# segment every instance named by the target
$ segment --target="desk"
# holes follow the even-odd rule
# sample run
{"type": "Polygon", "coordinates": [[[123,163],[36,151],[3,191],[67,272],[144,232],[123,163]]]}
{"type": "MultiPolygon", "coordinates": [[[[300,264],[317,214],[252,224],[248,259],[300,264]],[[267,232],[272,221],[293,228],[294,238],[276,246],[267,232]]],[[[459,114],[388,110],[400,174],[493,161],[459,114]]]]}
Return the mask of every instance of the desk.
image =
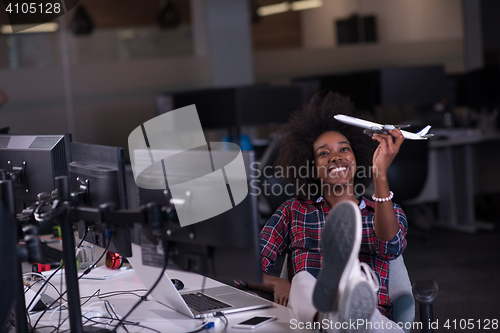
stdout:
{"type": "Polygon", "coordinates": [[[428,176],[424,188],[418,197],[407,203],[414,204],[425,202],[438,202],[439,216],[436,226],[467,232],[474,232],[479,229],[493,229],[493,224],[475,220],[474,195],[500,192],[500,175],[497,170],[500,163],[500,150],[498,146],[500,142],[500,133],[483,134],[473,130],[434,130],[435,138],[431,138],[429,144],[430,149],[429,156],[428,176]],[[439,141],[438,137],[445,138],[439,141]]]}
{"type": "MultiPolygon", "coordinates": [[[[226,315],[229,322],[227,332],[239,333],[252,332],[290,332],[290,320],[296,318],[292,309],[275,304],[271,308],[247,311],[226,315]],[[277,316],[278,320],[267,324],[253,331],[231,328],[236,324],[257,315],[277,316]]],[[[161,332],[186,332],[200,326],[201,320],[189,318],[155,301],[151,298],[144,302],[129,316],[128,320],[138,322],[142,325],[155,329],[161,332]]],[[[107,292],[143,289],[144,286],[134,271],[122,275],[108,280],[91,280],[81,279],[79,283],[80,287],[80,297],[91,296],[98,289],[103,293],[107,292]]],[[[185,290],[201,288],[203,277],[197,274],[181,271],[167,270],[169,277],[179,279],[185,283],[185,290]]],[[[138,297],[133,295],[123,295],[106,298],[113,306],[119,316],[125,315],[133,305],[138,301],[138,297]]],[[[224,284],[217,281],[207,278],[205,288],[220,286],[224,284]]],[[[128,325],[127,329],[131,332],[152,332],[154,331],[128,325]]],[[[38,327],[49,325],[50,314],[48,312],[39,323],[38,327]]],[[[202,332],[221,332],[224,326],[221,321],[215,328],[202,332]]],[[[57,294],[53,288],[49,287],[46,292],[52,297],[56,298],[57,294]]],[[[60,276],[52,280],[55,286],[59,286],[60,276]]],[[[39,313],[31,315],[32,324],[38,318],[39,313]]],[[[54,314],[52,322],[57,323],[58,314],[54,314]]],[[[44,332],[51,332],[53,327],[40,330],[44,332]]],[[[69,327],[66,323],[61,330],[67,329],[69,327]]],[[[88,304],[100,301],[96,298],[88,304]]],[[[126,332],[122,327],[118,332],[126,332]]],[[[145,291],[137,293],[143,295],[145,291]]],[[[112,326],[117,325],[116,320],[112,326]]],[[[65,312],[62,317],[65,318],[65,312]]]]}

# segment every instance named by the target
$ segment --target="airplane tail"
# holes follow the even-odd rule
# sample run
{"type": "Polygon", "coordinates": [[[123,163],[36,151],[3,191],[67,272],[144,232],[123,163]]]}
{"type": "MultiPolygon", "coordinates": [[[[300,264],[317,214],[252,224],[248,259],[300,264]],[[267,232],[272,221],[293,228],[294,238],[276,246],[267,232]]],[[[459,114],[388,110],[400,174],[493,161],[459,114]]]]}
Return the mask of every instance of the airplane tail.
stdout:
{"type": "Polygon", "coordinates": [[[427,126],[420,131],[415,134],[422,136],[427,136],[429,131],[431,127],[429,124],[428,126],[427,126]]]}

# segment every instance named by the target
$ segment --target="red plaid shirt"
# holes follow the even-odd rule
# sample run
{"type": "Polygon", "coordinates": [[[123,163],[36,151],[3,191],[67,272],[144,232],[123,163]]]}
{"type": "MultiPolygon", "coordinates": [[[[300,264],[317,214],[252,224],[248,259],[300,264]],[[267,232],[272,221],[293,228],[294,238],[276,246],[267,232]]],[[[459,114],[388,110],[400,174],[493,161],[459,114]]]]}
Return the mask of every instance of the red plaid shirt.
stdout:
{"type": "MultiPolygon", "coordinates": [[[[317,277],[322,265],[322,257],[320,245],[320,237],[325,218],[330,209],[326,201],[321,197],[316,201],[307,201],[296,198],[290,199],[283,203],[269,220],[260,233],[261,255],[261,269],[266,272],[274,265],[278,255],[288,254],[287,266],[290,282],[294,275],[300,271],[305,270],[317,277]]],[[[377,238],[374,233],[375,203],[364,198],[360,202],[362,221],[362,237],[359,260],[367,263],[379,278],[380,288],[378,292],[378,308],[382,314],[388,318],[392,318],[392,306],[388,292],[389,266],[388,261],[397,258],[406,247],[407,220],[400,206],[394,203],[394,207],[399,224],[399,230],[396,236],[390,241],[383,241],[377,238]]]]}

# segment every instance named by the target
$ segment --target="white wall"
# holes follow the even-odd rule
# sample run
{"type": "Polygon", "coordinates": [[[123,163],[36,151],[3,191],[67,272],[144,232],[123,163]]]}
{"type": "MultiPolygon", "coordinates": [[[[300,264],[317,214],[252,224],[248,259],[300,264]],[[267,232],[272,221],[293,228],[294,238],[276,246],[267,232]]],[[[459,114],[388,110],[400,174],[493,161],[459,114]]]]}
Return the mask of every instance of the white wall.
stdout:
{"type": "Polygon", "coordinates": [[[368,15],[376,15],[379,43],[415,42],[439,40],[455,40],[463,38],[462,2],[458,0],[323,0],[323,7],[304,11],[301,13],[302,35],[304,48],[327,48],[336,46],[336,31],[335,20],[348,18],[351,14],[368,15]]]}

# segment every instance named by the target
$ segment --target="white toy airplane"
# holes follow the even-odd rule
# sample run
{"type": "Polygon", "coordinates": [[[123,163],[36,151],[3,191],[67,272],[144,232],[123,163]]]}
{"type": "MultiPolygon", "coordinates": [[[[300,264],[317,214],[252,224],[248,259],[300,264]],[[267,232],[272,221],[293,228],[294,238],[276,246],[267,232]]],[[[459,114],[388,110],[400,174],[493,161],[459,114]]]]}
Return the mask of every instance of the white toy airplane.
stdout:
{"type": "MultiPolygon", "coordinates": [[[[409,127],[411,125],[383,125],[353,117],[345,115],[337,115],[333,117],[339,121],[348,124],[359,127],[364,128],[364,133],[370,135],[377,133],[383,133],[387,134],[391,130],[396,128],[400,129],[401,128],[409,127]]],[[[401,130],[402,134],[406,139],[415,140],[425,140],[434,135],[432,134],[427,134],[431,127],[432,126],[428,125],[420,131],[416,133],[412,133],[407,131],[401,130]]]]}

